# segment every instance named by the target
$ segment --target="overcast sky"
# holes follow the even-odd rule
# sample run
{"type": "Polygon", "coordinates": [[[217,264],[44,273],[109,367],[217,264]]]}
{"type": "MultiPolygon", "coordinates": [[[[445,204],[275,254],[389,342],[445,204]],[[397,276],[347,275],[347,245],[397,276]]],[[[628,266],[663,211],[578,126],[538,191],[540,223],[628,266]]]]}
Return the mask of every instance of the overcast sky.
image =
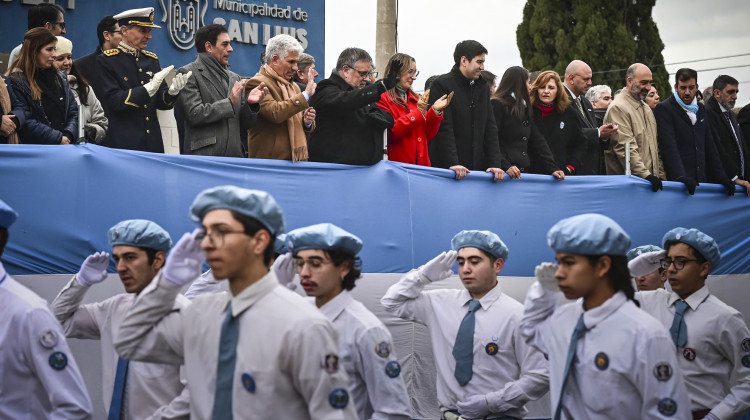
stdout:
{"type": "MultiPolygon", "coordinates": [[[[398,27],[398,51],[410,54],[417,60],[420,76],[414,87],[420,91],[427,76],[448,72],[453,64],[452,55],[456,43],[465,39],[477,39],[489,50],[485,68],[500,76],[510,66],[522,64],[516,42],[515,30],[521,21],[525,0],[403,0],[399,2],[398,27]]],[[[665,64],[743,54],[748,54],[741,57],[667,65],[668,72],[673,73],[680,67],[690,67],[699,71],[698,83],[702,89],[711,85],[715,77],[721,74],[730,74],[741,82],[737,106],[750,103],[750,31],[746,30],[750,19],[750,0],[719,0],[711,2],[698,1],[658,0],[652,12],[665,46],[663,53],[665,64]],[[700,70],[722,68],[718,70],[702,71],[700,70]]],[[[326,0],[326,68],[320,77],[329,75],[340,52],[346,47],[355,46],[365,49],[375,57],[376,0],[354,2],[341,0],[326,0]]],[[[381,72],[386,63],[376,63],[381,72]]],[[[674,85],[674,79],[670,76],[670,83],[674,85]]]]}

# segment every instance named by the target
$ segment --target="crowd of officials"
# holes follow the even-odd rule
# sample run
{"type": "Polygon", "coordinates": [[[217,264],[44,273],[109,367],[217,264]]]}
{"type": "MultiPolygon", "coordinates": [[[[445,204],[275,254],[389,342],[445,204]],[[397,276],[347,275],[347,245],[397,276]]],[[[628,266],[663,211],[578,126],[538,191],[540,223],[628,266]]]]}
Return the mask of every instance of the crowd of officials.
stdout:
{"type": "MultiPolygon", "coordinates": [[[[153,8],[131,10],[103,19],[97,29],[101,47],[93,54],[74,61],[61,8],[43,2],[29,10],[29,29],[13,58],[0,95],[5,143],[71,144],[81,139],[118,148],[164,152],[155,110],[179,106],[186,153],[369,165],[380,161],[386,129],[389,158],[402,162],[453,169],[458,180],[474,169],[492,173],[496,181],[529,173],[549,174],[561,180],[570,175],[631,173],[649,181],[656,192],[664,179],[683,182],[691,195],[700,182],[723,183],[731,196],[737,184],[748,190],[745,135],[733,110],[738,82],[727,75],[717,78],[705,106],[698,98],[697,72],[687,68],[676,72],[675,95],[659,103],[647,65],[635,63],[627,71],[626,87],[614,97],[607,86],[591,88],[592,70],[583,61],[571,61],[563,77],[550,70],[532,75],[522,67],[509,67],[498,83],[482,68],[487,50],[475,40],[457,44],[451,71],[432,80],[422,96],[411,88],[419,73],[415,58],[401,53],[392,56],[379,80],[369,53],[355,47],[343,51],[330,77],[316,84],[314,61],[293,38],[281,34],[269,40],[260,71],[248,81],[227,68],[232,49],[228,33],[221,25],[208,25],[197,31],[197,58],[166,82],[171,66],[162,69],[155,54],[146,50],[153,22],[153,8]]],[[[7,321],[0,326],[0,418],[91,418],[92,404],[65,337],[100,340],[103,405],[109,419],[412,419],[410,402],[390,332],[376,316],[350,294],[361,274],[361,238],[332,224],[322,223],[286,232],[282,209],[267,192],[223,185],[200,192],[189,211],[199,226],[176,242],[155,222],[141,219],[121,221],[106,232],[111,249],[92,253],[49,305],[0,269],[0,305],[7,321]],[[106,280],[112,260],[126,292],[100,302],[81,304],[89,288],[106,280]]],[[[524,418],[527,403],[550,392],[553,419],[735,419],[750,411],[750,332],[741,314],[709,293],[705,280],[722,262],[717,241],[700,230],[677,227],[665,232],[661,245],[632,246],[629,235],[615,222],[603,215],[585,214],[561,220],[546,235],[558,263],[540,263],[523,306],[501,291],[497,279],[511,251],[494,232],[467,229],[456,234],[440,255],[408,273],[386,291],[380,302],[394,316],[427,325],[435,361],[437,399],[442,420],[524,418]],[[462,289],[426,288],[432,283],[449,278],[456,263],[462,289]]],[[[0,200],[0,256],[18,213],[0,200]]]]}
{"type": "Polygon", "coordinates": [[[549,174],[561,180],[570,175],[635,175],[649,181],[656,192],[665,180],[683,182],[689,195],[704,181],[724,185],[731,196],[739,185],[749,195],[750,108],[734,113],[739,81],[721,74],[703,94],[699,89],[696,70],[680,68],[675,75],[674,94],[660,102],[649,67],[636,62],[627,69],[624,87],[613,94],[609,86],[592,86],[593,70],[581,60],[572,60],[562,76],[552,71],[529,71],[517,65],[506,70],[499,79],[483,68],[487,51],[478,41],[466,40],[455,45],[453,68],[447,73],[429,78],[421,95],[412,87],[419,74],[416,58],[400,52],[390,57],[380,77],[368,52],[356,47],[342,51],[330,76],[316,84],[315,61],[291,35],[277,35],[268,41],[258,73],[248,79],[228,70],[232,47],[226,27],[216,24],[204,26],[196,33],[197,60],[173,72],[173,66],[162,68],[156,54],[146,50],[154,25],[152,8],[136,9],[103,18],[96,28],[99,45],[93,53],[73,60],[73,44],[63,36],[66,32],[62,7],[42,3],[29,9],[28,28],[22,44],[15,48],[0,93],[3,117],[0,143],[67,144],[86,141],[116,148],[164,153],[164,149],[156,109],[175,109],[181,153],[188,154],[373,165],[382,159],[386,132],[388,160],[451,169],[460,180],[470,171],[492,172],[496,181],[526,173],[549,174]]]}

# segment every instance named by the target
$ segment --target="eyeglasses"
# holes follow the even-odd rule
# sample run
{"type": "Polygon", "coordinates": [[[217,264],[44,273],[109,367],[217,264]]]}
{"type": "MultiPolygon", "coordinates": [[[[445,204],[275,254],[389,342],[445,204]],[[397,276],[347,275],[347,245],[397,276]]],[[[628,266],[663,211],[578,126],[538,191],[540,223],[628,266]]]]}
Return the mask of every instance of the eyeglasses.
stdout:
{"type": "Polygon", "coordinates": [[[364,71],[360,71],[354,68],[353,66],[348,65],[346,66],[358,73],[359,73],[362,78],[366,78],[370,77],[374,79],[378,76],[378,72],[376,71],[372,72],[364,71]]]}
{"type": "Polygon", "coordinates": [[[687,262],[693,262],[693,261],[697,262],[697,259],[688,259],[684,258],[670,259],[669,258],[660,260],[660,265],[662,269],[667,270],[670,266],[670,265],[674,264],[676,270],[682,270],[685,266],[687,262]]]}
{"type": "Polygon", "coordinates": [[[216,230],[209,232],[204,230],[195,237],[201,242],[207,236],[212,246],[218,249],[222,247],[224,243],[224,239],[226,235],[233,234],[247,234],[243,231],[234,231],[220,230],[216,230]]]}
{"type": "Polygon", "coordinates": [[[53,22],[54,25],[59,25],[63,30],[66,29],[66,23],[64,22],[53,22]]]}
{"type": "Polygon", "coordinates": [[[305,265],[308,265],[311,271],[318,271],[322,269],[325,265],[334,263],[330,260],[324,260],[318,257],[316,258],[310,258],[306,259],[299,257],[295,257],[295,263],[298,271],[302,271],[305,265]]]}
{"type": "Polygon", "coordinates": [[[407,73],[408,75],[415,78],[418,77],[419,73],[419,71],[417,70],[411,70],[411,69],[407,71],[407,73]]]}
{"type": "Polygon", "coordinates": [[[105,32],[113,33],[117,33],[122,34],[122,31],[120,30],[110,30],[112,31],[107,31],[105,32]]]}

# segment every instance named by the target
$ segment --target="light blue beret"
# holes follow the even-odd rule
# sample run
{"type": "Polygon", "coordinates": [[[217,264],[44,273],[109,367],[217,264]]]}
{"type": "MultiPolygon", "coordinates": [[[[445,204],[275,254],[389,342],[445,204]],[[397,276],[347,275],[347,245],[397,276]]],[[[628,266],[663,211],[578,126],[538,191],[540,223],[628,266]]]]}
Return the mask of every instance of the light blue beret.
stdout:
{"type": "Polygon", "coordinates": [[[627,233],[613,220],[606,216],[599,214],[590,213],[579,215],[564,219],[556,223],[547,233],[548,244],[556,252],[569,253],[583,255],[600,255],[625,256],[631,245],[631,240],[627,233]]]}
{"type": "Polygon", "coordinates": [[[292,231],[288,233],[286,241],[289,249],[296,253],[301,250],[310,249],[335,250],[343,250],[355,255],[361,250],[363,243],[358,237],[330,223],[323,223],[301,228],[292,231]]]}
{"type": "Polygon", "coordinates": [[[133,219],[120,222],[109,229],[108,234],[109,243],[112,247],[120,245],[131,246],[142,248],[146,248],[155,249],[159,251],[168,252],[172,245],[172,241],[167,231],[152,221],[140,219],[133,219]]]}
{"type": "Polygon", "coordinates": [[[7,229],[16,221],[18,214],[11,207],[7,205],[4,201],[0,200],[0,227],[7,229]]]}
{"type": "Polygon", "coordinates": [[[496,258],[502,258],[504,261],[508,259],[509,250],[500,238],[494,233],[489,231],[469,230],[463,230],[454,236],[451,241],[452,249],[456,251],[466,247],[473,247],[481,249],[492,255],[496,258]]]}
{"type": "Polygon", "coordinates": [[[629,262],[638,256],[644,253],[659,251],[663,251],[663,249],[657,246],[648,244],[650,245],[644,245],[633,248],[627,252],[626,256],[629,262]]]}
{"type": "Polygon", "coordinates": [[[719,265],[721,261],[721,253],[718,245],[712,237],[694,228],[688,229],[682,227],[678,227],[671,230],[665,234],[662,240],[663,246],[666,248],[667,241],[676,241],[684,243],[694,248],[706,259],[711,263],[711,271],[715,270],[719,265]]]}
{"type": "Polygon", "coordinates": [[[275,253],[280,254],[285,254],[289,252],[290,252],[290,250],[287,246],[286,242],[286,238],[287,234],[281,233],[275,237],[275,244],[274,242],[275,253]]]}
{"type": "Polygon", "coordinates": [[[195,199],[190,209],[191,217],[197,222],[201,221],[209,211],[219,209],[231,210],[257,220],[268,229],[271,234],[276,236],[284,232],[285,228],[283,213],[281,208],[270,194],[264,191],[247,189],[234,186],[219,186],[202,191],[195,199]]]}

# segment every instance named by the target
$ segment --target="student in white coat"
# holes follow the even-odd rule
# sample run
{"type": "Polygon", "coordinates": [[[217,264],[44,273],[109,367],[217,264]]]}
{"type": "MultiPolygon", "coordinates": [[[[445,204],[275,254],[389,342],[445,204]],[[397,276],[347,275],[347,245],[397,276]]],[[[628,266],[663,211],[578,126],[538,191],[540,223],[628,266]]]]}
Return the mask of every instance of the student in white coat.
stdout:
{"type": "Polygon", "coordinates": [[[559,264],[544,263],[536,268],[536,280],[527,293],[522,328],[524,339],[549,356],[550,366],[550,388],[553,419],[581,420],[594,419],[688,419],[690,415],[688,398],[669,335],[659,322],[638,308],[627,266],[626,253],[630,247],[630,238],[618,224],[608,217],[597,214],[583,214],[561,220],[548,231],[547,238],[559,264]],[[579,300],[556,308],[560,290],[569,299],[579,300]]]}
{"type": "Polygon", "coordinates": [[[392,348],[392,337],[385,325],[360,302],[354,299],[350,293],[361,274],[361,260],[357,255],[362,247],[362,241],[354,235],[330,223],[324,223],[293,230],[287,235],[286,242],[293,253],[295,271],[286,272],[289,285],[295,272],[299,273],[301,286],[309,296],[314,297],[315,304],[332,322],[338,331],[340,344],[339,358],[331,357],[326,366],[331,371],[343,367],[348,374],[352,400],[357,409],[358,420],[411,420],[408,396],[400,373],[401,367],[392,348]]]}
{"type": "Polygon", "coordinates": [[[523,305],[501,292],[497,277],[508,257],[508,249],[496,234],[488,231],[461,231],[451,241],[453,251],[444,252],[418,269],[408,273],[397,283],[391,286],[381,300],[385,309],[399,317],[426,325],[429,329],[437,369],[437,394],[443,419],[506,419],[523,418],[527,413],[525,404],[544,395],[548,389],[548,366],[541,353],[526,344],[520,334],[520,322],[523,312],[523,305]],[[459,275],[465,288],[459,290],[449,289],[423,290],[429,283],[446,279],[453,274],[451,269],[457,260],[459,264],[459,275]]]}
{"type": "MultiPolygon", "coordinates": [[[[12,278],[0,262],[0,311],[4,320],[0,323],[0,400],[0,419],[52,419],[57,420],[80,419],[91,419],[92,407],[85,385],[60,326],[48,308],[47,302],[12,278]]],[[[0,199],[0,257],[9,239],[8,228],[16,221],[17,213],[0,199]]]]}
{"type": "MultiPolygon", "coordinates": [[[[172,419],[187,419],[189,414],[189,396],[181,394],[185,388],[180,379],[180,365],[160,364],[129,361],[119,357],[113,346],[113,335],[137,297],[162,268],[172,243],[169,234],[157,224],[149,220],[135,219],[122,221],[109,229],[108,236],[117,271],[126,293],[119,294],[97,303],[81,304],[91,286],[103,282],[107,277],[107,268],[110,262],[110,253],[98,252],[86,258],[79,271],[60,292],[51,304],[53,312],[62,325],[67,337],[71,338],[99,340],[101,345],[103,402],[109,420],[172,419]]],[[[174,309],[178,310],[190,303],[181,294],[175,301],[174,309]]]]}
{"type": "Polygon", "coordinates": [[[163,270],[141,294],[126,316],[115,339],[115,346],[122,357],[152,362],[184,364],[190,396],[191,419],[244,419],[347,420],[357,418],[347,386],[349,380],[343,368],[333,371],[326,368],[326,358],[338,357],[339,347],[335,328],[327,318],[300,296],[278,283],[276,276],[269,268],[274,252],[274,237],[284,230],[284,221],[281,209],[267,192],[222,185],[203,191],[196,198],[190,210],[193,219],[202,223],[200,228],[184,235],[171,251],[163,270]],[[228,280],[230,291],[199,296],[181,311],[172,311],[172,305],[181,287],[199,277],[203,260],[208,260],[214,277],[228,280]]]}
{"type": "Polygon", "coordinates": [[[658,319],[669,330],[675,345],[678,362],[686,383],[694,419],[733,419],[750,410],[750,332],[741,313],[710,294],[705,282],[708,274],[717,268],[721,261],[721,254],[717,243],[713,238],[698,230],[678,227],[667,232],[663,238],[663,246],[667,254],[660,264],[665,270],[672,292],[661,290],[639,293],[637,297],[641,302],[644,310],[658,319]]]}

